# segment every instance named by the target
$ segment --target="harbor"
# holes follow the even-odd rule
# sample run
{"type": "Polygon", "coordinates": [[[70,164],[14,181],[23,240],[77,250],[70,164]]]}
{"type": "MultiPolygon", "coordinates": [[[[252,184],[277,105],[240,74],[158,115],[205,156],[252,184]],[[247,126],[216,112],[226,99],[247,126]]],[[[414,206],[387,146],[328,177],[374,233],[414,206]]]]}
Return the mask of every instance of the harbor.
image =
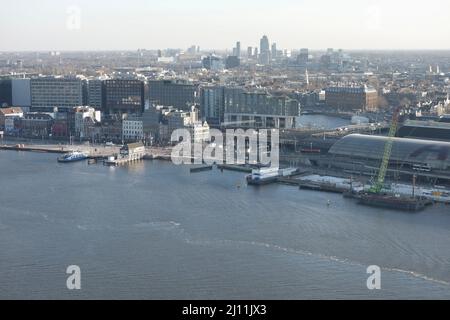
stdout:
{"type": "Polygon", "coordinates": [[[450,282],[445,251],[449,239],[450,217],[447,206],[435,205],[416,215],[382,208],[363,207],[339,194],[313,191],[279,183],[270,184],[259,187],[245,186],[245,172],[214,169],[192,174],[187,166],[177,166],[162,160],[140,161],[118,167],[108,167],[101,164],[88,166],[84,161],[62,166],[56,163],[56,153],[14,152],[0,150],[0,164],[3,169],[0,184],[3,207],[0,223],[4,277],[0,279],[1,286],[10,287],[20,282],[19,290],[6,295],[13,299],[20,294],[30,298],[41,296],[70,299],[73,294],[53,281],[55,272],[64,272],[67,258],[89,270],[102,270],[106,266],[111,269],[106,276],[101,272],[92,272],[80,295],[87,298],[158,298],[173,297],[189,299],[193,294],[206,298],[213,290],[218,298],[244,297],[250,285],[274,298],[336,297],[336,290],[343,282],[356,284],[339,292],[340,298],[369,297],[374,293],[359,285],[367,267],[376,261],[383,266],[383,275],[387,280],[381,295],[411,298],[423,295],[425,287],[427,296],[450,297],[448,286],[428,279],[450,282]],[[39,261],[40,280],[26,268],[17,268],[18,262],[25,264],[30,259],[39,261]],[[236,271],[231,288],[229,278],[218,277],[216,282],[209,279],[236,271]],[[124,283],[137,289],[132,295],[126,290],[115,290],[124,283]],[[330,275],[330,281],[322,281],[324,272],[330,275]],[[152,286],[141,285],[152,278],[152,286]],[[268,285],[266,273],[268,269],[271,275],[268,285]],[[26,198],[16,190],[28,192],[26,198]],[[437,262],[443,263],[442,268],[435,268],[437,262]],[[18,242],[22,245],[20,250],[14,249],[18,242]]]}
{"type": "MultiPolygon", "coordinates": [[[[294,186],[300,189],[342,194],[346,196],[366,192],[371,188],[367,178],[362,177],[348,170],[343,171],[335,170],[323,170],[302,165],[296,167],[272,168],[262,168],[252,165],[219,164],[215,166],[219,171],[233,171],[247,174],[246,181],[247,185],[261,186],[269,184],[282,184],[294,186]]],[[[121,146],[91,145],[87,144],[73,145],[41,144],[33,144],[17,143],[17,144],[0,145],[0,150],[24,152],[47,153],[60,155],[56,160],[74,153],[86,155],[75,161],[88,160],[89,165],[103,164],[109,166],[116,166],[131,165],[135,162],[146,160],[155,161],[161,160],[166,161],[171,161],[171,147],[146,147],[140,144],[133,144],[121,146]]],[[[387,194],[392,196],[394,200],[400,197],[409,197],[413,194],[427,203],[437,203],[450,204],[450,190],[443,186],[418,185],[414,186],[407,183],[391,182],[387,194]]],[[[189,168],[190,173],[199,173],[214,170],[214,165],[195,165],[189,168]]],[[[369,204],[374,201],[373,197],[366,201],[359,196],[358,202],[369,204]]],[[[389,201],[391,205],[394,201],[389,201]]],[[[399,210],[403,206],[399,205],[399,210]]],[[[421,209],[426,207],[421,205],[421,209]]]]}

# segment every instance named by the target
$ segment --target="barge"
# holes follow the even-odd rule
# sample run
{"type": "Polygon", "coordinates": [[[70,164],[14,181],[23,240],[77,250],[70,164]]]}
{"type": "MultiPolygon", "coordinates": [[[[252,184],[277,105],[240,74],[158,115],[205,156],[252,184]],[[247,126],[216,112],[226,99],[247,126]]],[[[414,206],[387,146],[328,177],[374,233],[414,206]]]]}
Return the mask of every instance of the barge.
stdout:
{"type": "Polygon", "coordinates": [[[363,192],[359,193],[346,193],[345,196],[356,199],[358,203],[363,205],[375,207],[379,207],[398,210],[415,212],[423,210],[427,206],[432,204],[432,201],[423,197],[416,197],[400,195],[390,194],[379,194],[367,192],[363,192]]]}

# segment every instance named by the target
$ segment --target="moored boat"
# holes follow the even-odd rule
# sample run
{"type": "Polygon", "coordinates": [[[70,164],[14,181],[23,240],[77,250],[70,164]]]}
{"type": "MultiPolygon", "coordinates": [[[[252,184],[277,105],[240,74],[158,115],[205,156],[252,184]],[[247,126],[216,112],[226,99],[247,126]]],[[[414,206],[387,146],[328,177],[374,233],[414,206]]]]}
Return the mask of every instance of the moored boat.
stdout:
{"type": "Polygon", "coordinates": [[[66,163],[79,161],[86,160],[88,157],[85,153],[77,151],[73,151],[75,152],[72,152],[65,154],[57,159],[59,163],[66,163]]]}

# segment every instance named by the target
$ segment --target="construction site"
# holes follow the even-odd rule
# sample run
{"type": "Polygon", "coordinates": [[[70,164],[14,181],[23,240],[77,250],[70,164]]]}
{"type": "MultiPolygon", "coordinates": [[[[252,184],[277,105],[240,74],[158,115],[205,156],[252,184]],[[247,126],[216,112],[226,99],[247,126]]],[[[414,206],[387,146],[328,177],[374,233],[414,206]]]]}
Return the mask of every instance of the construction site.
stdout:
{"type": "MultiPolygon", "coordinates": [[[[380,135],[374,132],[358,133],[350,133],[337,130],[334,137],[327,136],[327,133],[322,133],[323,139],[320,139],[320,133],[314,134],[307,138],[295,142],[295,152],[285,152],[282,157],[282,162],[290,166],[300,166],[307,169],[311,174],[305,177],[300,177],[291,181],[283,179],[284,183],[294,184],[307,189],[343,193],[346,197],[355,199],[359,203],[363,205],[376,206],[409,211],[418,211],[435,202],[450,203],[450,142],[425,139],[395,137],[399,127],[400,109],[393,113],[391,125],[378,128],[380,135]]],[[[282,141],[286,143],[292,143],[292,138],[282,141]]]]}

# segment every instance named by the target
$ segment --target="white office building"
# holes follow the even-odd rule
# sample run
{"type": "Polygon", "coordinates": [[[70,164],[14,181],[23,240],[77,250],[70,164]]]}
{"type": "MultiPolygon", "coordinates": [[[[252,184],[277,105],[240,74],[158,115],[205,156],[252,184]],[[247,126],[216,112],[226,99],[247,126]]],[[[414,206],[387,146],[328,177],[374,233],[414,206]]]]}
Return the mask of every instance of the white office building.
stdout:
{"type": "Polygon", "coordinates": [[[141,117],[129,117],[131,118],[124,119],[122,123],[122,128],[123,140],[128,141],[140,141],[144,139],[143,120],[141,117]]]}

